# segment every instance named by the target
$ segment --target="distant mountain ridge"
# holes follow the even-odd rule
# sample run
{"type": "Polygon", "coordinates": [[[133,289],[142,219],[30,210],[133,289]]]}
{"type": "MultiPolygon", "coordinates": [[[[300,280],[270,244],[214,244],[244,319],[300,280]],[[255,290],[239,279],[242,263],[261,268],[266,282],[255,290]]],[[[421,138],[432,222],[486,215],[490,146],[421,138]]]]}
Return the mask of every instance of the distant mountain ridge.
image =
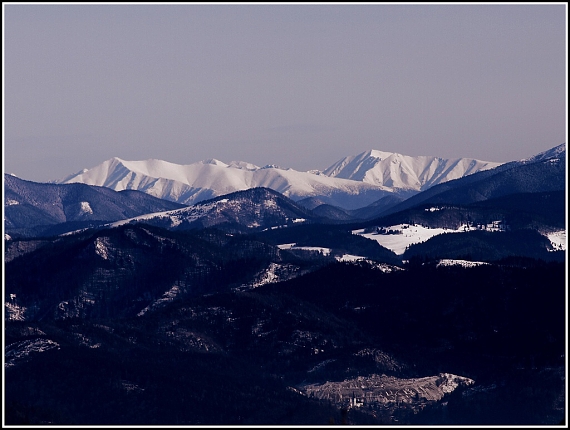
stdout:
{"type": "Polygon", "coordinates": [[[447,160],[437,157],[413,157],[373,150],[354,156],[346,157],[323,171],[302,172],[271,165],[261,167],[243,161],[233,161],[227,164],[214,158],[187,165],[181,165],[160,160],[128,161],[114,157],[90,169],[86,169],[55,182],[60,183],[72,183],[76,182],[107,187],[115,190],[136,189],[157,197],[189,205],[204,200],[236,191],[259,187],[265,187],[277,191],[294,200],[300,200],[315,197],[322,199],[324,203],[347,209],[358,209],[389,195],[396,195],[405,198],[436,184],[497,166],[501,164],[465,158],[447,160]]]}
{"type": "Polygon", "coordinates": [[[356,207],[364,206],[393,191],[387,187],[380,187],[370,184],[335,178],[271,166],[259,167],[249,163],[235,161],[227,164],[215,159],[206,160],[188,165],[181,165],[160,160],[128,161],[117,158],[112,158],[91,169],[87,169],[56,182],[61,183],[72,183],[77,182],[107,187],[115,190],[136,189],[157,197],[189,205],[215,197],[237,191],[260,187],[270,188],[296,200],[311,196],[321,196],[327,203],[341,206],[356,207]]]}
{"type": "Polygon", "coordinates": [[[53,184],[37,183],[23,180],[11,175],[4,175],[5,232],[9,234],[18,234],[31,235],[44,232],[48,227],[66,223],[75,223],[77,229],[81,223],[88,223],[92,221],[114,221],[148,213],[180,208],[185,206],[177,203],[157,198],[136,190],[114,191],[104,187],[91,186],[79,183],[71,184],[53,184]]]}

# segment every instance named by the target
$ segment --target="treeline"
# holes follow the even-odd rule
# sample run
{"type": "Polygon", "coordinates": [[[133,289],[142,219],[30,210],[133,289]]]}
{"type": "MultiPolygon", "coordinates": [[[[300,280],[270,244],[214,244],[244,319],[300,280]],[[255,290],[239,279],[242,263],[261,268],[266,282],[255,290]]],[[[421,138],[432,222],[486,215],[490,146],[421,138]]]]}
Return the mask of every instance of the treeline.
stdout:
{"type": "Polygon", "coordinates": [[[296,243],[297,246],[307,246],[331,248],[340,253],[356,255],[391,264],[400,265],[401,261],[394,252],[382,246],[375,241],[367,239],[359,235],[352,234],[352,232],[340,226],[322,225],[302,225],[281,229],[269,230],[258,234],[254,237],[272,244],[296,243]]]}
{"type": "Polygon", "coordinates": [[[425,242],[409,246],[403,255],[403,259],[410,260],[432,261],[440,259],[460,259],[472,261],[494,262],[509,257],[524,257],[549,261],[565,261],[565,251],[551,251],[550,241],[544,236],[534,230],[522,230],[498,232],[476,231],[443,234],[435,236],[425,242]]]}

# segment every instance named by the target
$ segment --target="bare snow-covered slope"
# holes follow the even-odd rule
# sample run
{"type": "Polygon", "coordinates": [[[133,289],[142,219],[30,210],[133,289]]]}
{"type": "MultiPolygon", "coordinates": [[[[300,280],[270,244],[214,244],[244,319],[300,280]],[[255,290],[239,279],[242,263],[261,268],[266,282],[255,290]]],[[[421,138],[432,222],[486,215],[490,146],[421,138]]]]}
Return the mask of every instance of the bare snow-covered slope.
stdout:
{"type": "Polygon", "coordinates": [[[71,183],[76,182],[107,187],[116,190],[135,189],[165,199],[189,205],[197,202],[233,192],[258,187],[270,188],[294,200],[315,196],[321,197],[326,203],[351,209],[365,206],[392,192],[391,188],[361,182],[281,168],[274,166],[259,167],[249,163],[234,161],[229,164],[213,159],[186,165],[181,165],[160,160],[128,161],[117,158],[112,158],[93,168],[85,170],[56,182],[63,183],[71,183]]]}
{"type": "Polygon", "coordinates": [[[396,153],[385,152],[376,150],[370,150],[357,155],[345,157],[323,171],[327,176],[354,180],[385,187],[421,191],[440,183],[472,174],[480,171],[495,168],[503,163],[490,162],[467,158],[447,159],[431,156],[407,156],[396,153]]]}

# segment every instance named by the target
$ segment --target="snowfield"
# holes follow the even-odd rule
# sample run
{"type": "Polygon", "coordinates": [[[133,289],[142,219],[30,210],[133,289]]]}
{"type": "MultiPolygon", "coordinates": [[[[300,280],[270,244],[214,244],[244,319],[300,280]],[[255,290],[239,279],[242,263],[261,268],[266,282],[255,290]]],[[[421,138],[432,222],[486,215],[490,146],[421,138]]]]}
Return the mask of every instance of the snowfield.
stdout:
{"type": "MultiPolygon", "coordinates": [[[[352,231],[353,234],[357,234],[369,239],[377,241],[381,245],[391,250],[398,255],[402,255],[408,247],[415,244],[424,242],[435,236],[446,233],[460,233],[469,231],[480,230],[491,232],[503,231],[502,221],[493,221],[486,225],[461,225],[458,229],[435,228],[426,227],[415,224],[400,224],[387,227],[383,227],[384,233],[379,232],[367,233],[362,229],[352,231]]],[[[441,209],[437,207],[426,209],[426,211],[434,211],[441,209]]]]}
{"type": "Polygon", "coordinates": [[[546,234],[546,235],[550,241],[554,249],[551,251],[555,251],[560,250],[566,251],[566,230],[561,230],[559,231],[558,231],[546,234]]]}
{"type": "Polygon", "coordinates": [[[80,215],[87,214],[93,214],[93,211],[89,203],[90,202],[83,201],[81,202],[80,203],[80,215]]]}
{"type": "Polygon", "coordinates": [[[456,230],[452,229],[434,228],[423,227],[419,225],[399,224],[385,228],[388,230],[392,230],[398,234],[364,233],[365,229],[355,230],[351,233],[357,234],[369,239],[377,241],[381,245],[391,250],[398,255],[402,255],[408,246],[415,244],[424,242],[437,235],[445,233],[457,233],[465,231],[463,226],[456,230]]]}

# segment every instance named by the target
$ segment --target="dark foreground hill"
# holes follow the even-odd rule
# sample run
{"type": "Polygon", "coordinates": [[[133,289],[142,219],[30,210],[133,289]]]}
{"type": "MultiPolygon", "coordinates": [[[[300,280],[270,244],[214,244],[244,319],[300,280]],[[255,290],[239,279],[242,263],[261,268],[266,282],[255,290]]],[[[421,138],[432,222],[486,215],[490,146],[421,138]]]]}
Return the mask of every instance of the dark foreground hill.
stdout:
{"type": "Polygon", "coordinates": [[[99,425],[324,425],[332,423],[365,424],[558,424],[564,415],[565,264],[529,260],[469,268],[419,264],[388,272],[367,263],[334,263],[288,281],[246,289],[232,287],[236,279],[246,279],[245,261],[264,254],[264,246],[248,239],[233,248],[231,236],[214,233],[184,240],[150,228],[127,226],[110,236],[91,236],[73,244],[86,250],[101,237],[109,237],[110,243],[136,241],[137,246],[124,255],[106,246],[107,258],[93,266],[97,246],[83,264],[72,264],[73,272],[88,274],[81,288],[72,290],[71,271],[54,268],[42,283],[35,279],[43,272],[30,267],[53,263],[38,254],[21,257],[7,265],[6,301],[10,319],[6,321],[6,355],[5,390],[6,424],[99,425]],[[165,265],[183,250],[194,251],[194,277],[189,277],[184,288],[176,280],[178,263],[165,265]],[[145,245],[161,241],[163,259],[145,263],[145,245]],[[338,396],[340,384],[354,384],[350,394],[338,396]],[[194,294],[199,283],[210,286],[206,294],[194,294]],[[161,270],[166,282],[158,283],[153,274],[161,270]],[[237,249],[250,249],[241,258],[232,256],[237,249]],[[216,242],[229,251],[224,256],[216,242]]]}

